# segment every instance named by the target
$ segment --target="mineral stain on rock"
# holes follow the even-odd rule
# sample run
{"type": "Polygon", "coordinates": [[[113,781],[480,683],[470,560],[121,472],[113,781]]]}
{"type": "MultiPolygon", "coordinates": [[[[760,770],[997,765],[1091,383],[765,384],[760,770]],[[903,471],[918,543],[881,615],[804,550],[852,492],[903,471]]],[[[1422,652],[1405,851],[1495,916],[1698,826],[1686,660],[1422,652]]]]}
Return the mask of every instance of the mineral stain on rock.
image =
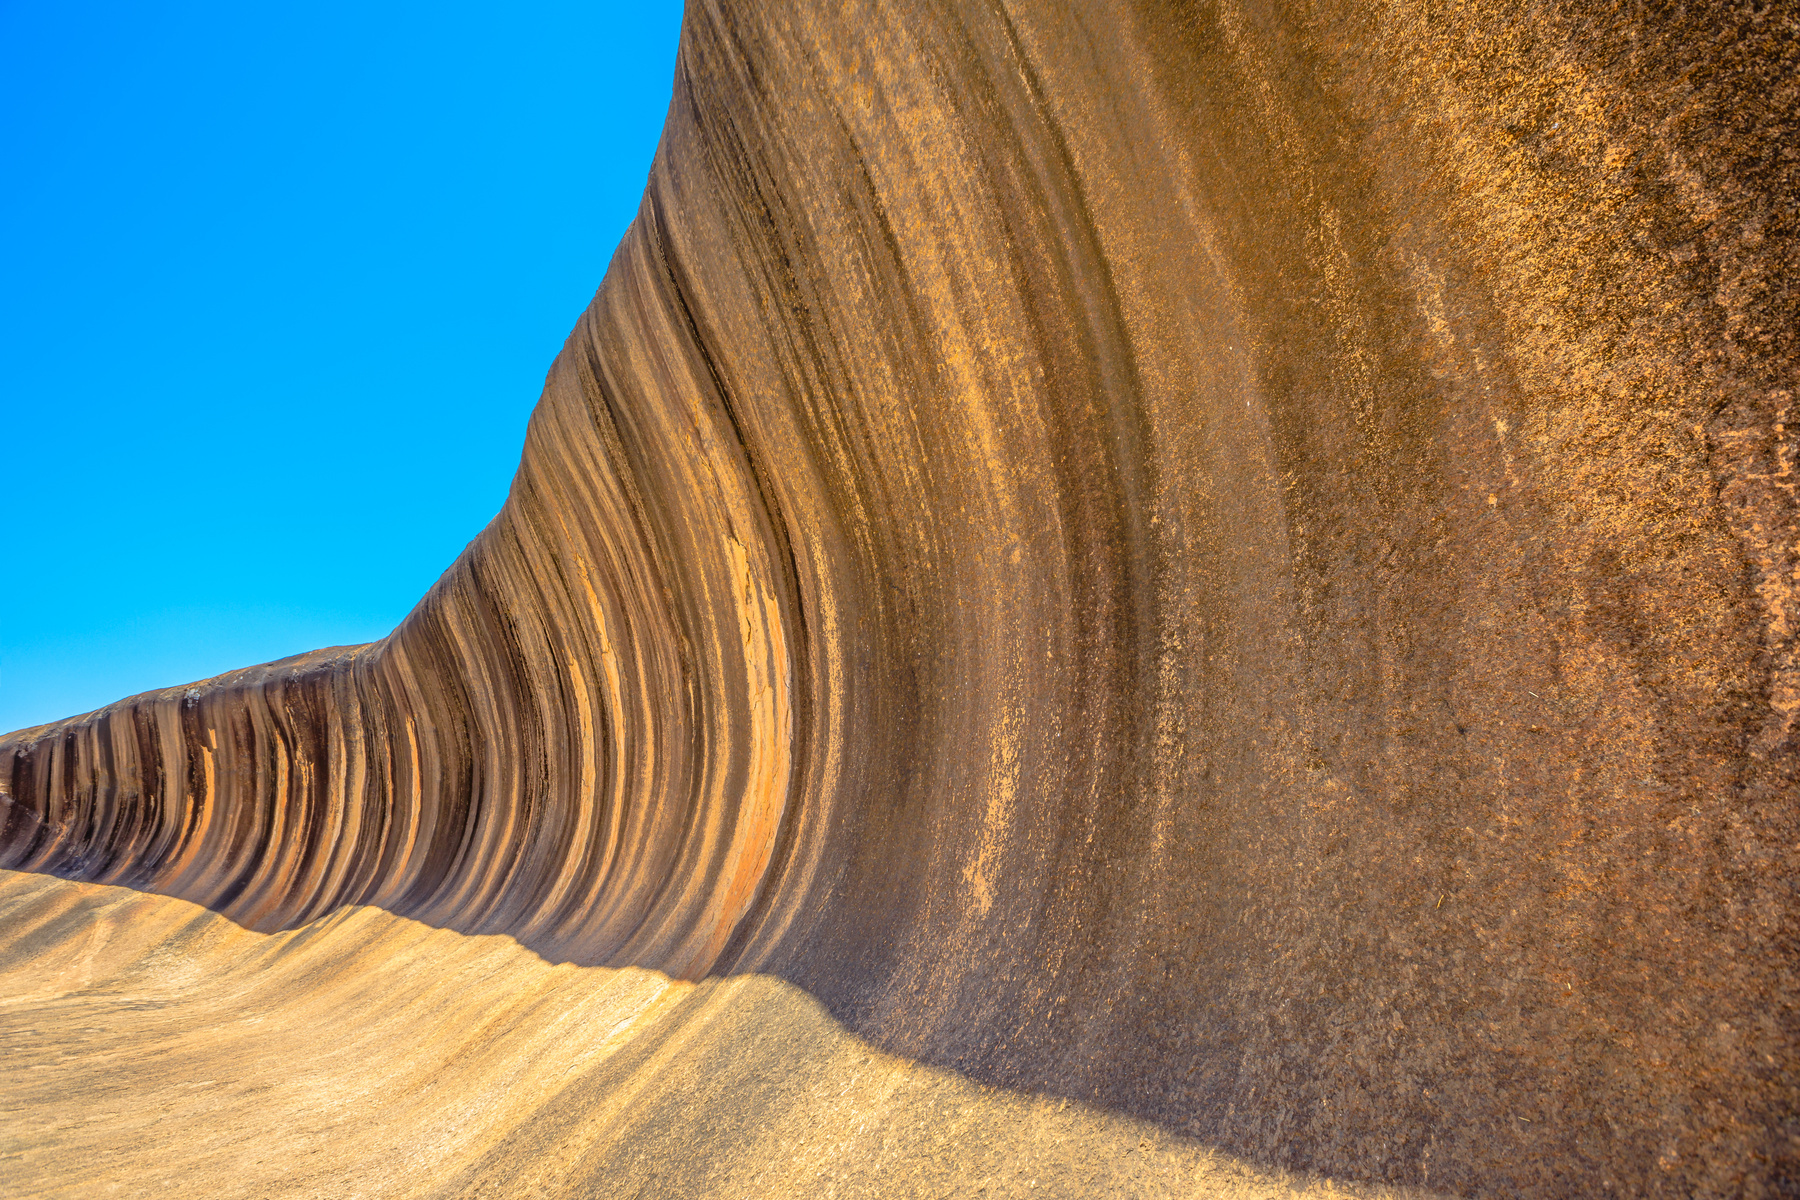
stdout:
{"type": "Polygon", "coordinates": [[[1795,407],[1800,42],[1791,5],[1051,0],[691,0],[667,125],[639,216],[548,378],[508,504],[392,635],[149,694],[0,740],[0,1099],[10,1114],[0,1182],[17,1194],[746,1195],[1151,1194],[1778,1195],[1800,1190],[1795,1001],[1800,592],[1795,407]]]}

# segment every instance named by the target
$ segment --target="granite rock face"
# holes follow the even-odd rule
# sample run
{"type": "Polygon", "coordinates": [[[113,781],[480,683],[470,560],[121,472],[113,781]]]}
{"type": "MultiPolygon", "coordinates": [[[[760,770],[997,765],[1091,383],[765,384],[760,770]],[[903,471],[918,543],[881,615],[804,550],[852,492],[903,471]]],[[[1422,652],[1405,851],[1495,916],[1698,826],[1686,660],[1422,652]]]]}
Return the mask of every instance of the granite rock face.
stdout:
{"type": "Polygon", "coordinates": [[[1800,206],[1800,17],[1789,3],[1061,2],[690,0],[670,114],[640,214],[548,378],[507,506],[391,636],[138,697],[0,742],[0,867],[174,896],[268,934],[360,905],[454,934],[506,934],[551,963],[648,970],[675,980],[776,976],[880,1053],[1016,1094],[1069,1100],[1271,1168],[1472,1194],[1782,1194],[1800,1190],[1795,973],[1800,840],[1800,432],[1796,228],[1800,206]]]}

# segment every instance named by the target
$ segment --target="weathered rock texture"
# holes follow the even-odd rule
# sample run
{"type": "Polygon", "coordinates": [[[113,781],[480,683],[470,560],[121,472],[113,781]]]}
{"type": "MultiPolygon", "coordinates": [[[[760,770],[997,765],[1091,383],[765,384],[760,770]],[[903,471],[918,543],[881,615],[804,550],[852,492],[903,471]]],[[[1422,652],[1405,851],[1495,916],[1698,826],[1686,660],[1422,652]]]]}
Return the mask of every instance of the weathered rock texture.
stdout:
{"type": "MultiPolygon", "coordinates": [[[[461,934],[506,934],[553,963],[785,980],[884,1055],[1153,1126],[1262,1165],[1476,1194],[1767,1194],[1798,1190],[1795,981],[1800,648],[1796,483],[1797,10],[1789,3],[1084,2],[692,0],[668,123],[640,215],[548,379],[508,505],[392,636],[141,697],[6,741],[4,867],[179,896],[256,931],[291,930],[352,904],[461,934]]],[[[694,1154],[708,1154],[709,1091],[690,1105],[694,1154]]],[[[333,978],[326,967],[266,994],[278,1006],[333,978]]]]}

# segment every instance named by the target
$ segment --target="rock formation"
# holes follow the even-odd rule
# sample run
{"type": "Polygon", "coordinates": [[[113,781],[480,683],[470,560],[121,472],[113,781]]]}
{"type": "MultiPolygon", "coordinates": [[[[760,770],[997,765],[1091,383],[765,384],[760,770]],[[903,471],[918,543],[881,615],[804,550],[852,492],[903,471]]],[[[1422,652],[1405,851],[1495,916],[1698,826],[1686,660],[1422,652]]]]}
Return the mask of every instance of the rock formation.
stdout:
{"type": "Polygon", "coordinates": [[[639,216],[548,377],[507,506],[391,636],[133,698],[0,744],[7,988],[8,1107],[25,1112],[6,1172],[24,1193],[233,1189],[418,1194],[695,1194],[872,1194],[1254,1188],[1300,1178],[1483,1194],[1775,1194],[1800,1189],[1795,1003],[1800,592],[1795,388],[1800,19],[1789,3],[1027,0],[690,0],[668,121],[639,216]],[[306,1111],[322,1131],[377,1093],[409,1135],[319,1134],[320,1159],[259,1116],[256,1087],[175,1094],[156,1072],[184,1056],[268,1085],[338,1061],[306,1111]],[[908,1081],[850,1108],[860,1062],[908,1081]],[[755,1176],[828,1143],[815,1173],[755,1176]],[[690,1015],[632,1040],[678,994],[690,1015]]]}

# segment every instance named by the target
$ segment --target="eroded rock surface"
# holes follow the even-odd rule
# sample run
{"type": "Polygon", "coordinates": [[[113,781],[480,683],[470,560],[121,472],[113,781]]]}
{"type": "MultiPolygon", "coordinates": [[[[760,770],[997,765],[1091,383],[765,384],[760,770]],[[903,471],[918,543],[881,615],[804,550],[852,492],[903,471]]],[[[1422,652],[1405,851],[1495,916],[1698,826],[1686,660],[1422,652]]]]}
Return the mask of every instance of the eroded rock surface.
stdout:
{"type": "MultiPolygon", "coordinates": [[[[546,382],[509,503],[392,636],[135,698],[0,743],[0,867],[176,898],[120,902],[118,920],[174,931],[172,903],[201,905],[275,945],[343,944],[277,985],[229,970],[293,1031],[325,988],[357,992],[396,1072],[481,1017],[388,1019],[374,961],[338,930],[386,921],[448,961],[494,951],[487,993],[516,1026],[466,1045],[531,1072],[531,1026],[562,1013],[543,972],[568,971],[583,1039],[645,978],[731,1013],[771,1004],[893,1067],[1095,1121],[1090,1161],[1155,1137],[1264,1171],[1474,1194],[1774,1194],[1799,1189],[1794,993],[1800,666],[1796,480],[1796,12],[1790,4],[1078,3],[692,0],[682,37],[674,100],[640,215],[546,382]]],[[[644,1106],[684,1106],[712,1188],[818,1194],[816,1177],[753,1181],[726,1130],[780,1121],[783,1107],[642,1064],[622,1075],[644,1106]]],[[[67,1006],[120,986],[117,972],[31,999],[31,950],[116,936],[92,905],[30,896],[12,907],[8,1002],[67,1006]]],[[[26,1192],[131,1173],[27,1123],[5,1170],[26,1192]]],[[[1025,1187],[989,1149],[1000,1118],[902,1153],[978,1164],[914,1188],[1025,1187]]],[[[454,1178],[424,1161],[367,1178],[378,1192],[531,1195],[526,1173],[454,1178]]],[[[471,1106],[449,1139],[527,1158],[532,1129],[471,1106]]],[[[100,1052],[126,1066],[154,1045],[114,1031],[37,1066],[83,1081],[100,1052]]],[[[192,1129],[260,1128],[243,1096],[181,1110],[192,1129]]],[[[325,1142],[340,1187],[375,1143],[325,1142]]],[[[0,1092],[35,1112],[44,1077],[10,1070],[0,1092]]],[[[1140,1187],[1066,1167],[1058,1187],[1140,1187]]],[[[600,1120],[580,1154],[616,1153],[600,1120]]],[[[909,1099],[891,1127],[936,1119],[909,1099]]],[[[702,1177],[647,1175],[674,1195],[702,1177]]]]}

